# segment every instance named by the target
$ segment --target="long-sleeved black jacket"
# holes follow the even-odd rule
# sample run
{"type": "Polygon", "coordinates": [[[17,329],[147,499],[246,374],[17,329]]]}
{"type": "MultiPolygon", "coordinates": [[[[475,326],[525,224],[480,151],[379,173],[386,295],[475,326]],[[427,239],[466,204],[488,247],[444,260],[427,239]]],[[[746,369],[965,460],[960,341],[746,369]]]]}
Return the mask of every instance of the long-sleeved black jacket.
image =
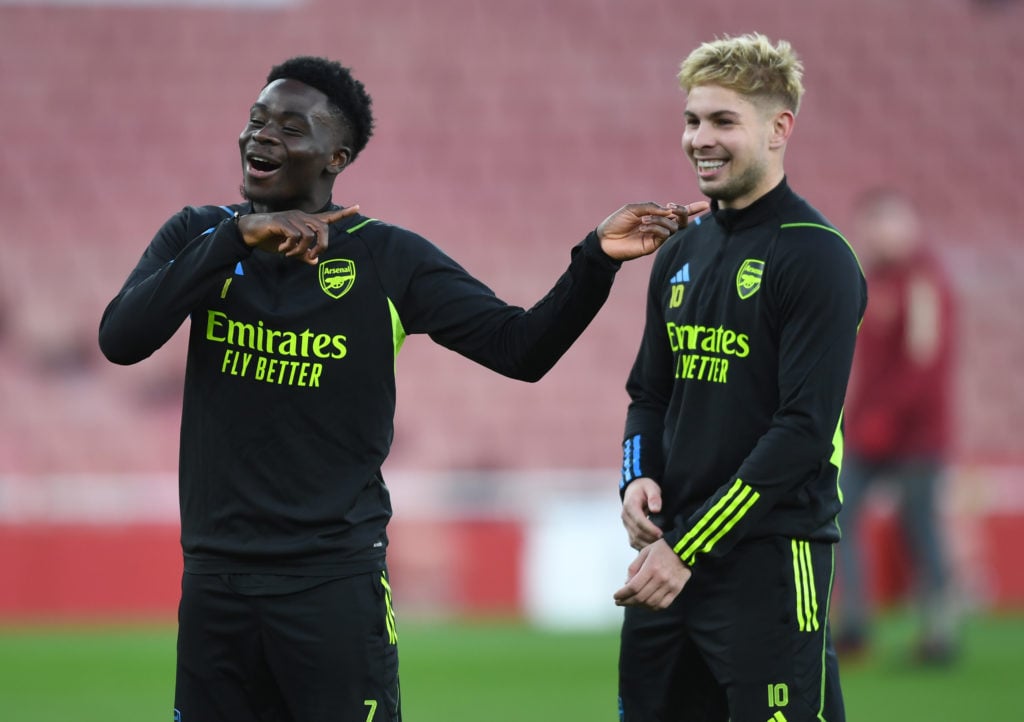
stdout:
{"type": "Polygon", "coordinates": [[[147,357],[168,340],[187,317],[191,319],[182,417],[179,479],[182,541],[186,571],[213,573],[245,572],[340,576],[382,566],[392,505],[380,471],[391,445],[396,398],[395,359],[406,335],[419,333],[506,376],[534,381],[548,371],[590,322],[607,297],[619,263],[604,255],[594,232],[573,250],[570,266],[547,295],[528,311],[506,304],[431,243],[408,230],[358,215],[332,224],[328,249],[315,267],[245,246],[231,215],[250,211],[247,205],[188,207],[166,221],[102,317],[99,334],[101,349],[112,362],[129,365],[147,357]]]}
{"type": "Polygon", "coordinates": [[[743,539],[779,534],[801,539],[833,541],[839,538],[835,518],[840,506],[838,475],[842,457],[842,409],[859,324],[867,303],[866,284],[856,256],[840,233],[784,181],[745,210],[725,210],[713,203],[711,212],[668,240],[655,259],[650,280],[645,331],[627,386],[631,399],[626,421],[621,489],[637,478],[650,477],[660,484],[664,501],[660,520],[667,541],[687,564],[693,565],[702,555],[721,556],[743,539]]]}

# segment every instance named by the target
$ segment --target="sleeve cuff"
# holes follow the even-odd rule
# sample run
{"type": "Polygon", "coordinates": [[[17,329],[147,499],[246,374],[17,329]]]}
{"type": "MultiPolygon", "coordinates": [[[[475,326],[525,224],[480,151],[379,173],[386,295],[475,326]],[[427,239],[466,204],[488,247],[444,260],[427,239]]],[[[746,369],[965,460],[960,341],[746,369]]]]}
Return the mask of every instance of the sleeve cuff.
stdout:
{"type": "Polygon", "coordinates": [[[607,255],[603,250],[599,239],[596,230],[589,233],[581,244],[583,253],[590,259],[599,265],[611,271],[617,271],[622,267],[622,262],[614,259],[607,255]]]}

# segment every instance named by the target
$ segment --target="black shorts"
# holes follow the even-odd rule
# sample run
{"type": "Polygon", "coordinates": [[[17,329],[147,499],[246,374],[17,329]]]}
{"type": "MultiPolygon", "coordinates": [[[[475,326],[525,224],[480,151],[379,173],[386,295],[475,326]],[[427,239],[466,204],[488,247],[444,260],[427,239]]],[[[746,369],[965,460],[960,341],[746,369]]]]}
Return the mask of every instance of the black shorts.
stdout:
{"type": "Polygon", "coordinates": [[[386,572],[378,571],[339,579],[301,580],[284,594],[280,585],[263,590],[242,582],[266,578],[184,573],[180,606],[174,719],[183,722],[399,722],[401,718],[399,694],[397,636],[386,572]]]}
{"type": "Polygon", "coordinates": [[[841,722],[845,719],[836,658],[829,634],[828,615],[834,564],[833,545],[774,537],[746,542],[731,550],[724,559],[699,559],[688,583],[669,609],[657,612],[634,606],[626,609],[622,631],[619,666],[619,701],[621,722],[841,722]]]}

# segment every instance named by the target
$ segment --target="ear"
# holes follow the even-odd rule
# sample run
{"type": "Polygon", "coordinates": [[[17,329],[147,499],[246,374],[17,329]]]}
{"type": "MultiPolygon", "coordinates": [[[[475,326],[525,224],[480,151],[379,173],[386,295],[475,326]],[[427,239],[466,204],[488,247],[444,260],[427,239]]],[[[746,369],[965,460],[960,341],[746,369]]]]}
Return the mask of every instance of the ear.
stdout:
{"type": "Polygon", "coordinates": [[[330,161],[326,169],[327,172],[333,175],[340,174],[350,162],[352,156],[351,149],[345,146],[337,148],[332,154],[330,161]]]}
{"type": "Polygon", "coordinates": [[[795,116],[792,111],[787,109],[780,111],[774,115],[771,121],[772,125],[769,140],[769,149],[776,150],[784,147],[788,140],[793,130],[795,123],[795,116]]]}

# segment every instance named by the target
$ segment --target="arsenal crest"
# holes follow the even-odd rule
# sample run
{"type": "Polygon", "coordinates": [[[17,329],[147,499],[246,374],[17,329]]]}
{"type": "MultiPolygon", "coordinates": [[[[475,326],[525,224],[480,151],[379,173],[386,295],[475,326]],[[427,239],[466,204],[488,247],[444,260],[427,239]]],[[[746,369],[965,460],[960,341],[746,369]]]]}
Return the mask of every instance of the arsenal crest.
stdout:
{"type": "Polygon", "coordinates": [[[356,270],[354,262],[348,259],[331,259],[321,261],[318,266],[319,280],[322,290],[330,297],[338,299],[345,295],[353,286],[356,275],[356,270]]]}
{"type": "Polygon", "coordinates": [[[757,259],[746,259],[741,265],[737,273],[736,280],[737,292],[740,299],[745,300],[754,295],[760,288],[764,267],[764,261],[757,259]]]}

